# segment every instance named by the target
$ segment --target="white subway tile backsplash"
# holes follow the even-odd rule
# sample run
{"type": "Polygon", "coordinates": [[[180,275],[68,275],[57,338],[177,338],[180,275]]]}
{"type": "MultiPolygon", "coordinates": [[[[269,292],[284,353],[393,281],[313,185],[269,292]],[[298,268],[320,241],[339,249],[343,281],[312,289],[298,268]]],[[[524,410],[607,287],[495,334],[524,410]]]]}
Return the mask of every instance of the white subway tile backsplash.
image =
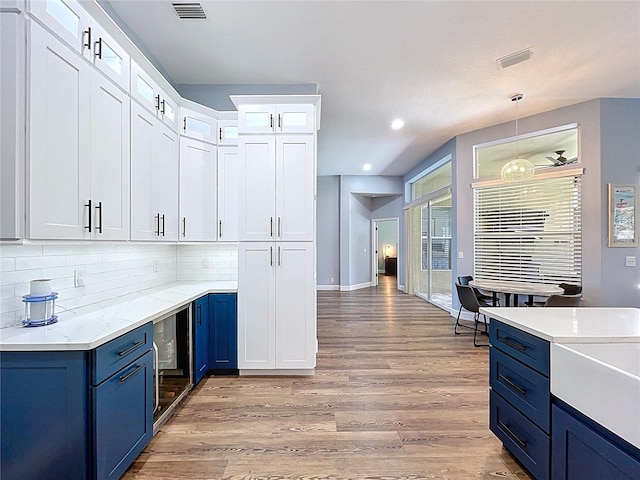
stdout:
{"type": "Polygon", "coordinates": [[[24,309],[21,296],[29,293],[29,281],[39,278],[51,278],[53,290],[60,294],[56,304],[58,311],[77,308],[177,281],[237,280],[237,245],[229,244],[176,245],[166,244],[126,244],[93,242],[89,243],[63,243],[15,245],[0,245],[0,328],[18,324],[22,319],[24,309]],[[84,274],[84,287],[74,287],[74,270],[82,270],[84,274]],[[157,269],[154,273],[154,263],[157,269]]]}

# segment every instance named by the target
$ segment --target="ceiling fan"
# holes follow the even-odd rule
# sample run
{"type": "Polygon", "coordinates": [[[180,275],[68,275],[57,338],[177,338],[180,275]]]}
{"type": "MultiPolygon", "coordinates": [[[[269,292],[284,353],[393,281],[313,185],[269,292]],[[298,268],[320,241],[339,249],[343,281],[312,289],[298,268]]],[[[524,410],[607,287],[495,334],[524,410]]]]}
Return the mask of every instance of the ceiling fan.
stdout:
{"type": "Polygon", "coordinates": [[[577,157],[576,157],[569,159],[563,156],[565,150],[558,150],[554,152],[559,156],[555,158],[549,156],[545,157],[552,162],[554,167],[555,166],[560,166],[573,163],[577,161],[577,157]]]}

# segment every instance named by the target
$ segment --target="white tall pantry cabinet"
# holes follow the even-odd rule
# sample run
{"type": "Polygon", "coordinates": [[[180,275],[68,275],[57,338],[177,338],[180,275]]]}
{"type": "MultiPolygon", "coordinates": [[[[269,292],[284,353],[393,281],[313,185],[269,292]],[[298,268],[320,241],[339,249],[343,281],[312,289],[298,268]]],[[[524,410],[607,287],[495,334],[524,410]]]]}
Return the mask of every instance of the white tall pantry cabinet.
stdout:
{"type": "Polygon", "coordinates": [[[238,364],[241,374],[311,374],[316,366],[317,336],[315,257],[315,214],[316,132],[319,125],[320,96],[314,95],[302,96],[231,96],[238,109],[238,157],[240,173],[238,232],[238,364]]]}

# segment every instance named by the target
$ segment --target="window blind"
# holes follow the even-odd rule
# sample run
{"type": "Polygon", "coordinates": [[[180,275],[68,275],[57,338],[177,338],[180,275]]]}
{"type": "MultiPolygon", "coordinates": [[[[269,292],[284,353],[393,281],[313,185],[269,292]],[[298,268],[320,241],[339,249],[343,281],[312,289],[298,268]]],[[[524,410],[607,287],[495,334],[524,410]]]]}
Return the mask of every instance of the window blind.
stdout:
{"type": "Polygon", "coordinates": [[[476,279],[535,282],[555,285],[562,283],[581,284],[582,263],[581,258],[581,176],[551,178],[520,183],[493,185],[485,187],[474,185],[474,275],[476,279]]]}

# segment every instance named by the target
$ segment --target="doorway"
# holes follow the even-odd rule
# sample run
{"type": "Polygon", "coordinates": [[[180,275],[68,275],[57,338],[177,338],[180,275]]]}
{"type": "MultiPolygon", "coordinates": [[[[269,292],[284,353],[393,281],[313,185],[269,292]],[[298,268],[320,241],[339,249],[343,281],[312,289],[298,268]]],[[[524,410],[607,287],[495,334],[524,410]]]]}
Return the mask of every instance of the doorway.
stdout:
{"type": "Polygon", "coordinates": [[[371,268],[372,274],[372,286],[378,286],[381,275],[387,279],[393,276],[393,281],[396,289],[398,285],[397,265],[399,234],[399,218],[372,219],[372,264],[371,268]]]}

